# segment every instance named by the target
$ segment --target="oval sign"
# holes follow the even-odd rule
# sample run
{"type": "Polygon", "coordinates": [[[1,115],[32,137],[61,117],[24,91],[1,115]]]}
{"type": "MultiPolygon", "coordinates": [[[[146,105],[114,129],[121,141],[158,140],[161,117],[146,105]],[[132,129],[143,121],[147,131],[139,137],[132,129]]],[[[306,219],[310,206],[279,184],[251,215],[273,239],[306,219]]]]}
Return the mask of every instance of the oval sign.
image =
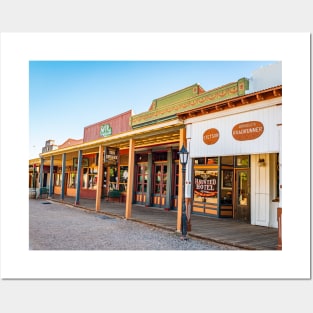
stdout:
{"type": "Polygon", "coordinates": [[[211,145],[216,143],[219,139],[219,131],[215,128],[211,128],[207,130],[203,133],[203,142],[208,145],[211,145]]]}
{"type": "Polygon", "coordinates": [[[233,138],[239,141],[252,140],[253,140],[261,136],[264,130],[264,127],[262,123],[258,121],[251,121],[237,124],[233,127],[232,132],[233,138]]]}

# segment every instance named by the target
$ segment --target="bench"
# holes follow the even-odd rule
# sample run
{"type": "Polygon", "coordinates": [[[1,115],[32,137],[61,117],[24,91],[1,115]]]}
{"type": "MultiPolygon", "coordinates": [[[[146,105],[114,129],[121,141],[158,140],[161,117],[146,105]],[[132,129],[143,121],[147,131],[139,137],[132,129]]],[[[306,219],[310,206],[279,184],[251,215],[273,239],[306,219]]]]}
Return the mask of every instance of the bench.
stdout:
{"type": "Polygon", "coordinates": [[[107,197],[107,200],[114,199],[119,199],[119,202],[121,202],[121,199],[122,195],[120,191],[121,190],[112,189],[114,190],[109,190],[107,197]]]}
{"type": "Polygon", "coordinates": [[[41,199],[43,195],[46,195],[47,199],[49,194],[49,189],[45,187],[41,187],[39,192],[39,196],[41,199]]]}

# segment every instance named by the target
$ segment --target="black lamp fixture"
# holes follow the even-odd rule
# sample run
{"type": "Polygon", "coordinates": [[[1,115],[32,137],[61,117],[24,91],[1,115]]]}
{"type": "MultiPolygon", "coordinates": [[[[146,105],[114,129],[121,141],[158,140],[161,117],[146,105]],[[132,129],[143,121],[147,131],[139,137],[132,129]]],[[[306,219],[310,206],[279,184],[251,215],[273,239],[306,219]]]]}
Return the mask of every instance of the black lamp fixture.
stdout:
{"type": "Polygon", "coordinates": [[[186,165],[188,161],[188,157],[189,153],[185,147],[184,144],[179,152],[179,156],[180,162],[182,165],[186,165]]]}
{"type": "Polygon", "coordinates": [[[182,166],[183,182],[183,187],[182,206],[182,227],[181,225],[183,239],[186,239],[187,231],[187,218],[186,213],[185,194],[185,183],[186,169],[186,165],[188,161],[189,152],[187,150],[184,145],[183,145],[179,152],[179,156],[180,162],[182,166]]]}

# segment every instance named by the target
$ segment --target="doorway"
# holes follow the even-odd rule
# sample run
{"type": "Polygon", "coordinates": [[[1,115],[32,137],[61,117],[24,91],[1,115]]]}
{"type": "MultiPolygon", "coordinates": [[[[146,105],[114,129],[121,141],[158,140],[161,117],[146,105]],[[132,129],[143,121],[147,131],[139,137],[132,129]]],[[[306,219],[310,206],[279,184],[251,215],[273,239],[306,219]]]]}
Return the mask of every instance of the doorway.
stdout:
{"type": "Polygon", "coordinates": [[[147,193],[148,175],[148,167],[147,163],[139,163],[141,164],[137,164],[136,175],[136,187],[135,191],[136,197],[135,201],[139,204],[145,204],[146,202],[147,193]]]}
{"type": "Polygon", "coordinates": [[[234,215],[234,220],[250,223],[250,170],[248,169],[236,169],[235,172],[235,192],[234,215]]]}
{"type": "Polygon", "coordinates": [[[154,187],[153,194],[153,205],[156,206],[161,207],[165,207],[166,203],[167,183],[167,164],[161,164],[163,163],[159,164],[155,164],[154,171],[154,182],[153,189],[154,187]]]}

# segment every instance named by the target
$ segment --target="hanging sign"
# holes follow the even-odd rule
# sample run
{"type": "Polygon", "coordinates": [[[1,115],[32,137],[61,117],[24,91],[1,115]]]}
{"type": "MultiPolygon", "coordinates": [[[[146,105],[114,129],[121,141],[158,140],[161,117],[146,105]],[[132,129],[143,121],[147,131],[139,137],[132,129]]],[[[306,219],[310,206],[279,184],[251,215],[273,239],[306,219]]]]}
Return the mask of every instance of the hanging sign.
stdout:
{"type": "Polygon", "coordinates": [[[215,128],[211,128],[207,130],[203,133],[203,142],[208,145],[211,145],[216,143],[219,139],[219,131],[215,128]]]}
{"type": "Polygon", "coordinates": [[[104,150],[104,163],[106,163],[112,165],[116,165],[118,160],[118,156],[119,150],[118,148],[109,147],[105,147],[104,150]]]}
{"type": "Polygon", "coordinates": [[[264,130],[264,127],[262,123],[258,121],[248,121],[250,122],[240,123],[235,125],[232,130],[232,134],[233,138],[239,141],[253,140],[261,136],[264,130]]]}

